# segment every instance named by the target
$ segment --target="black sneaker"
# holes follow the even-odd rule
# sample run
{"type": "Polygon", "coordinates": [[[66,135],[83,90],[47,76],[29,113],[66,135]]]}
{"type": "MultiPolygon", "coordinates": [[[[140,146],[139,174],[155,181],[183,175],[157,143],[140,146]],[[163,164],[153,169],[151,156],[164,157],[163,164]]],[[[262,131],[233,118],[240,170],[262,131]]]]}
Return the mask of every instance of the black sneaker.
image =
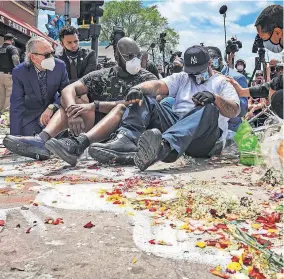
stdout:
{"type": "MultiPolygon", "coordinates": [[[[146,170],[148,167],[152,165],[159,160],[160,160],[160,155],[162,147],[163,147],[162,142],[162,136],[161,132],[157,129],[152,129],[144,132],[140,137],[138,143],[138,151],[135,156],[134,159],[135,165],[142,171],[146,170]]],[[[164,154],[163,157],[164,157],[168,154],[164,154]]]]}
{"type": "Polygon", "coordinates": [[[79,158],[84,152],[84,151],[89,145],[89,140],[86,135],[81,134],[77,137],[71,137],[58,139],[54,138],[51,139],[46,142],[45,147],[52,153],[56,155],[64,161],[71,165],[72,166],[76,166],[77,162],[79,158]]]}
{"type": "Polygon", "coordinates": [[[89,148],[89,153],[92,158],[101,163],[106,164],[116,163],[119,164],[134,164],[133,158],[136,153],[138,149],[136,145],[126,136],[122,133],[117,133],[114,138],[105,143],[93,143],[89,148]]]}
{"type": "Polygon", "coordinates": [[[17,136],[7,135],[3,140],[3,145],[10,151],[18,155],[38,160],[46,160],[50,158],[50,154],[49,152],[45,147],[45,143],[43,139],[38,135],[30,136],[17,136]]]}
{"type": "Polygon", "coordinates": [[[223,147],[223,141],[217,141],[212,149],[207,156],[209,158],[213,156],[220,155],[222,153],[223,147]]]}

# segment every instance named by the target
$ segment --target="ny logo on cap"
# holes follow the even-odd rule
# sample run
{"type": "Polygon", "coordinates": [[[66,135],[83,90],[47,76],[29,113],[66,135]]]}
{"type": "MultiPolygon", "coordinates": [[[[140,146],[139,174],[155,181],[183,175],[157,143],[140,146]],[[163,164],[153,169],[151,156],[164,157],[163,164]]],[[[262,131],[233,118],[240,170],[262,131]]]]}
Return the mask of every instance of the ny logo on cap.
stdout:
{"type": "Polygon", "coordinates": [[[197,64],[198,63],[197,59],[198,58],[194,56],[192,57],[191,58],[191,64],[197,64]]]}

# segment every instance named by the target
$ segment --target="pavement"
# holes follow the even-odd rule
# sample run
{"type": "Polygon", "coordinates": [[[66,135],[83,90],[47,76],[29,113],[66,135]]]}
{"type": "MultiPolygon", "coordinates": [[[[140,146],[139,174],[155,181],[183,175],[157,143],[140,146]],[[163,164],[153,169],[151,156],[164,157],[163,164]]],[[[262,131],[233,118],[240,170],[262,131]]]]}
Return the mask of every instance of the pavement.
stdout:
{"type": "Polygon", "coordinates": [[[99,194],[100,188],[110,192],[114,185],[122,185],[128,197],[132,197],[131,187],[141,186],[158,181],[167,192],[161,199],[175,199],[175,190],[190,182],[193,187],[203,188],[231,196],[248,197],[258,201],[268,200],[269,196],[266,189],[259,187],[258,181],[264,173],[263,169],[258,167],[248,168],[239,164],[234,147],[219,157],[215,157],[206,160],[202,159],[182,158],[172,164],[157,163],[146,172],[142,173],[134,167],[100,166],[85,154],[76,167],[71,167],[54,157],[48,161],[38,162],[14,155],[0,158],[0,219],[5,220],[5,226],[0,227],[0,278],[11,279],[29,278],[33,279],[72,278],[96,279],[161,278],[196,279],[217,278],[209,273],[210,268],[224,264],[229,255],[219,252],[210,253],[196,249],[194,244],[199,236],[188,240],[186,245],[179,242],[177,233],[159,230],[151,224],[150,215],[142,212],[134,212],[133,208],[111,205],[99,194]],[[158,235],[162,236],[178,244],[171,246],[152,246],[147,242],[158,235]],[[46,218],[62,218],[64,223],[55,225],[45,223],[46,218]],[[95,226],[91,228],[83,228],[90,220],[95,226]]]}

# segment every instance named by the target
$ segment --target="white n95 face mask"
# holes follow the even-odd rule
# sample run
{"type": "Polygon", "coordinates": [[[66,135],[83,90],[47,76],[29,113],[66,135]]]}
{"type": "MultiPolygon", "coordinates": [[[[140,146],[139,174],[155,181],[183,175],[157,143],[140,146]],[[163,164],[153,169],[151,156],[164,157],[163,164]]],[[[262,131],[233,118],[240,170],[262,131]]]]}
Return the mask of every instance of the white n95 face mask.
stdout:
{"type": "Polygon", "coordinates": [[[243,71],[244,70],[244,66],[242,65],[237,65],[237,70],[239,71],[243,71]]]}
{"type": "Polygon", "coordinates": [[[135,58],[131,60],[126,62],[126,71],[132,75],[134,75],[138,73],[141,69],[141,60],[136,57],[135,58]]]}
{"type": "Polygon", "coordinates": [[[141,59],[140,59],[136,57],[135,56],[132,60],[128,61],[125,60],[119,49],[119,47],[117,47],[118,51],[119,51],[120,55],[122,58],[126,63],[126,70],[129,74],[134,75],[138,73],[141,69],[141,59]]]}
{"type": "Polygon", "coordinates": [[[53,71],[55,67],[55,62],[54,57],[48,57],[50,58],[45,58],[47,59],[42,60],[41,65],[42,68],[48,70],[53,71]]]}

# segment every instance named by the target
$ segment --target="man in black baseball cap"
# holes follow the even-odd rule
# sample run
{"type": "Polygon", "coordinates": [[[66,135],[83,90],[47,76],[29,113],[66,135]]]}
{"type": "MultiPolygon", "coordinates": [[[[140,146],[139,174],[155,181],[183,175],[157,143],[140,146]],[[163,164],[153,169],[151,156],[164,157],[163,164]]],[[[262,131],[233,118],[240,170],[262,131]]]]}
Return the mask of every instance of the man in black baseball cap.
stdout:
{"type": "Polygon", "coordinates": [[[193,157],[207,157],[213,154],[218,146],[216,142],[220,139],[226,138],[228,127],[228,119],[236,116],[239,112],[239,97],[233,86],[227,82],[224,76],[217,74],[213,74],[209,54],[203,46],[194,46],[187,49],[184,55],[184,72],[176,73],[161,80],[145,82],[131,88],[125,99],[132,104],[126,109],[115,139],[105,143],[95,143],[90,148],[94,159],[100,162],[115,161],[121,162],[120,158],[127,155],[130,148],[137,148],[137,152],[133,159],[137,167],[142,171],[158,161],[173,162],[184,153],[193,157]],[[171,107],[165,103],[160,103],[155,100],[158,95],[174,97],[174,103],[171,107]]]}

